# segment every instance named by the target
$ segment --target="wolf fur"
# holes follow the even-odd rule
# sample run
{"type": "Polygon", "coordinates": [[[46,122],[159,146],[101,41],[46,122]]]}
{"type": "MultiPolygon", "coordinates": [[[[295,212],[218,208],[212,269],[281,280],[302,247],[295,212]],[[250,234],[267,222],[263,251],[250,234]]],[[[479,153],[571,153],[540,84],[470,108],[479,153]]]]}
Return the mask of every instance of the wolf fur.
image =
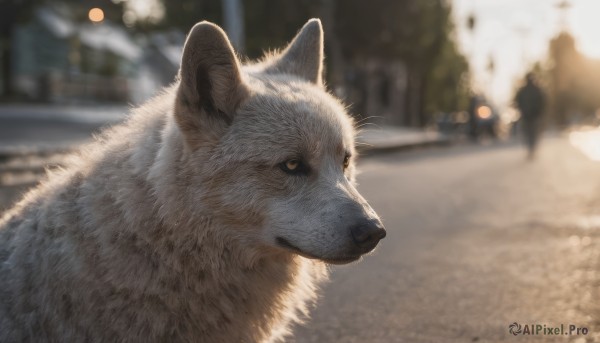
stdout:
{"type": "Polygon", "coordinates": [[[347,228],[362,219],[380,224],[378,217],[354,188],[354,125],[340,103],[325,91],[322,81],[323,35],[319,20],[309,21],[286,49],[257,63],[241,66],[224,32],[214,24],[203,22],[193,27],[186,41],[178,81],[159,96],[132,112],[125,124],[109,129],[79,153],[62,169],[52,173],[0,219],[0,342],[32,341],[37,342],[157,342],[252,342],[277,341],[288,335],[290,324],[304,319],[315,300],[317,285],[326,278],[326,263],[346,263],[373,249],[374,245],[358,248],[347,228]],[[292,175],[282,164],[291,159],[304,161],[303,167],[310,166],[310,172],[292,175]]]}

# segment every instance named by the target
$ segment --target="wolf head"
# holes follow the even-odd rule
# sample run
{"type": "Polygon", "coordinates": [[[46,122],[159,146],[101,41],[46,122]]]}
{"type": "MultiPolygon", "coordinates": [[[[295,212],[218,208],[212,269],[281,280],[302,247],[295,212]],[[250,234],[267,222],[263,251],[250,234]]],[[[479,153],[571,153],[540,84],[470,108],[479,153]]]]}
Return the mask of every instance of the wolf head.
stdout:
{"type": "Polygon", "coordinates": [[[379,218],[355,188],[355,147],[353,122],[341,104],[325,90],[322,79],[323,61],[323,31],[319,19],[309,20],[289,45],[280,53],[267,57],[258,63],[242,66],[224,31],[212,23],[202,22],[194,26],[188,36],[184,48],[174,111],[174,115],[195,173],[190,188],[198,188],[198,201],[214,220],[248,243],[274,251],[297,254],[331,263],[348,263],[371,251],[386,234],[379,218]]]}

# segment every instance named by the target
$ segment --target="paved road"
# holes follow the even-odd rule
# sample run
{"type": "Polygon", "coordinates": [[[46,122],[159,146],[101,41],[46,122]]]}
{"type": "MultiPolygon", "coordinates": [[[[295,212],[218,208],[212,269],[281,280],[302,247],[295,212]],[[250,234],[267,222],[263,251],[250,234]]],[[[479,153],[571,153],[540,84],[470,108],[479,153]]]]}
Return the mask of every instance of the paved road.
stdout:
{"type": "Polygon", "coordinates": [[[593,162],[572,146],[564,136],[545,140],[538,160],[528,163],[519,145],[467,146],[373,157],[363,160],[359,188],[383,218],[389,234],[374,254],[358,264],[333,268],[331,281],[325,288],[318,306],[306,326],[297,328],[294,342],[545,342],[551,341],[600,342],[600,162],[593,162]],[[572,324],[589,329],[586,336],[512,336],[507,327],[514,322],[521,324],[538,324],[550,327],[572,324]]]}

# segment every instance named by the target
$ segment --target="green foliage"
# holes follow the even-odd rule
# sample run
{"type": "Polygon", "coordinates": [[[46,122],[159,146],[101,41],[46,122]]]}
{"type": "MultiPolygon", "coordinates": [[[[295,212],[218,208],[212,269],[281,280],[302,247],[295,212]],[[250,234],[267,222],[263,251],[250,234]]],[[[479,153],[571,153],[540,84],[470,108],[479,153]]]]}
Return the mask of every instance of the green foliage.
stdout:
{"type": "Polygon", "coordinates": [[[443,12],[447,9],[443,2],[434,0],[419,1],[401,0],[394,1],[380,0],[363,1],[359,0],[338,1],[336,17],[337,23],[336,31],[340,39],[345,55],[358,59],[375,55],[387,59],[402,59],[412,64],[420,63],[424,58],[429,60],[433,57],[429,53],[440,49],[440,40],[444,38],[445,22],[446,18],[443,12]]]}
{"type": "Polygon", "coordinates": [[[307,19],[314,17],[319,17],[319,1],[309,0],[297,0],[293,1],[287,0],[248,0],[244,2],[246,30],[246,54],[251,58],[257,58],[262,56],[265,47],[283,47],[295,35],[300,27],[305,23],[307,19]]]}
{"type": "MultiPolygon", "coordinates": [[[[330,41],[334,35],[339,49],[338,54],[343,60],[344,70],[363,67],[366,60],[401,61],[406,64],[408,72],[407,112],[416,112],[419,125],[425,125],[433,113],[440,111],[451,111],[465,108],[468,94],[468,63],[459,51],[455,42],[450,2],[445,0],[295,0],[243,0],[246,42],[245,53],[251,58],[261,57],[264,47],[280,47],[290,40],[307,19],[314,17],[322,17],[325,25],[335,24],[327,32],[330,41]]],[[[197,20],[209,20],[222,25],[221,0],[195,0],[173,1],[163,0],[166,15],[160,27],[177,27],[186,32],[197,20]]],[[[327,61],[330,70],[340,66],[332,65],[334,53],[331,42],[326,45],[326,53],[330,57],[327,61]]]]}
{"type": "Polygon", "coordinates": [[[452,40],[446,40],[438,59],[431,69],[428,77],[431,79],[430,86],[427,91],[426,110],[427,113],[448,112],[459,110],[464,110],[467,108],[470,91],[469,82],[468,63],[466,59],[457,49],[456,43],[452,40]]]}
{"type": "Polygon", "coordinates": [[[158,26],[160,28],[178,28],[185,32],[189,31],[194,24],[201,20],[207,20],[222,25],[222,20],[221,1],[215,0],[189,0],[173,1],[163,0],[163,5],[165,9],[165,16],[163,20],[158,26]]]}
{"type": "Polygon", "coordinates": [[[401,60],[406,63],[409,74],[407,105],[407,111],[417,111],[418,125],[426,125],[430,120],[432,114],[441,111],[448,112],[466,108],[469,91],[468,62],[458,49],[455,39],[450,3],[442,0],[425,0],[421,1],[403,0],[390,1],[382,0],[345,0],[337,13],[337,34],[340,39],[344,55],[350,57],[357,63],[373,57],[389,60],[401,60]]]}

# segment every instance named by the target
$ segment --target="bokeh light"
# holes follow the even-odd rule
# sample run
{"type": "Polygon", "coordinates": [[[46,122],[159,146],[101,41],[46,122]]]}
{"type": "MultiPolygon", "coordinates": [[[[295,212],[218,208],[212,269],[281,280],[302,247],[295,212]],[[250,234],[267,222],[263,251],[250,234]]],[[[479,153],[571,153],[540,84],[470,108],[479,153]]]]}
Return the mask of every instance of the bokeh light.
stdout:
{"type": "Polygon", "coordinates": [[[490,117],[492,113],[491,108],[487,106],[480,106],[477,110],[477,115],[482,119],[486,119],[490,117]]]}
{"type": "Polygon", "coordinates": [[[581,151],[589,158],[595,161],[600,161],[600,128],[592,130],[575,131],[570,133],[569,137],[570,143],[581,151]]]}
{"type": "Polygon", "coordinates": [[[92,8],[88,13],[88,17],[90,21],[97,23],[102,22],[104,19],[104,13],[102,9],[98,8],[92,8]]]}

